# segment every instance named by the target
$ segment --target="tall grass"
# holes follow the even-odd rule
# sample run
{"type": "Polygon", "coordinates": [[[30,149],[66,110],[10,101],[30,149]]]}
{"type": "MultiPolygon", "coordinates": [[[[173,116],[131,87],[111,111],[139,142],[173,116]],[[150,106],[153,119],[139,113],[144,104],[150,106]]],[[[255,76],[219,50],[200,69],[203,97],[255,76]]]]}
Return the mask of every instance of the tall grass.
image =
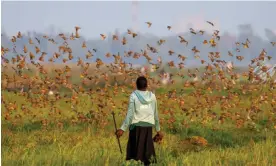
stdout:
{"type": "MultiPolygon", "coordinates": [[[[120,154],[116,139],[112,130],[94,130],[92,126],[80,126],[78,127],[69,127],[60,131],[54,128],[46,130],[36,129],[30,130],[26,128],[22,130],[18,131],[3,130],[2,137],[2,165],[24,165],[28,166],[37,165],[107,165],[113,166],[118,165],[139,165],[138,162],[132,161],[125,162],[125,151],[128,133],[124,133],[121,142],[124,154],[120,154]]],[[[158,165],[219,165],[275,165],[276,159],[276,137],[271,132],[269,136],[261,133],[255,135],[239,134],[234,131],[216,132],[209,130],[193,127],[187,131],[183,131],[179,134],[171,134],[166,131],[163,144],[155,144],[158,161],[158,165]],[[189,144],[185,144],[184,138],[189,135],[203,135],[209,142],[208,147],[201,147],[189,144]],[[259,139],[260,135],[264,138],[259,139]]]]}

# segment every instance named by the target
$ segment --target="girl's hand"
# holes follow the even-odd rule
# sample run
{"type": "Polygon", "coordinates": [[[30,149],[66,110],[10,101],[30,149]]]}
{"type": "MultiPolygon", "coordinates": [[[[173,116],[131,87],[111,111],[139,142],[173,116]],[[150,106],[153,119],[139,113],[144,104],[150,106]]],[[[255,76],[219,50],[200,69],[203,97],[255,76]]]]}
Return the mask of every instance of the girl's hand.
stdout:
{"type": "Polygon", "coordinates": [[[122,129],[118,129],[115,133],[115,135],[119,138],[123,135],[124,131],[122,129]]]}
{"type": "Polygon", "coordinates": [[[156,132],[158,133],[154,136],[153,141],[159,143],[161,142],[164,136],[163,135],[160,131],[158,132],[156,132]]]}

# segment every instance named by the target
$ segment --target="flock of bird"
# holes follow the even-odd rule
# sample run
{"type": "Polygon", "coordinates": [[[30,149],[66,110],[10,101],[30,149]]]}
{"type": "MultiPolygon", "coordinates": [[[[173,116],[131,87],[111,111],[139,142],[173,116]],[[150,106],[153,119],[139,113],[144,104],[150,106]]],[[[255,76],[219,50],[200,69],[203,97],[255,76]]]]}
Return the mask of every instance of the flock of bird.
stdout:
{"type": "MultiPolygon", "coordinates": [[[[18,105],[18,101],[8,101],[2,92],[2,103],[5,109],[3,113],[5,120],[16,123],[16,119],[22,119],[23,114],[14,111],[19,109],[25,114],[30,114],[31,119],[38,117],[30,110],[50,107],[49,116],[62,114],[62,109],[55,104],[62,100],[71,103],[71,107],[78,117],[70,119],[72,123],[87,121],[91,119],[87,113],[93,114],[101,125],[106,123],[103,117],[109,113],[104,108],[123,110],[119,113],[124,114],[127,106],[127,97],[135,86],[135,79],[140,75],[145,75],[149,80],[151,88],[165,85],[173,88],[176,83],[176,77],[180,78],[181,89],[170,90],[166,93],[158,95],[160,114],[168,115],[161,118],[161,123],[168,123],[172,128],[177,116],[176,110],[181,110],[181,113],[191,121],[199,121],[203,124],[213,121],[223,122],[227,119],[232,119],[239,128],[249,121],[253,123],[261,113],[264,105],[269,113],[269,125],[276,127],[276,95],[275,91],[276,83],[272,79],[276,66],[269,68],[262,63],[273,58],[263,49],[258,57],[251,60],[248,71],[241,73],[235,72],[233,62],[227,62],[222,59],[220,52],[208,52],[208,61],[203,59],[199,49],[194,45],[191,50],[195,58],[204,66],[204,70],[197,69],[186,69],[184,63],[188,57],[172,50],[168,50],[168,56],[177,56],[179,61],[163,62],[162,57],[158,56],[158,49],[148,44],[139,53],[131,50],[125,51],[124,55],[107,53],[105,57],[114,58],[114,62],[109,64],[104,63],[100,56],[96,58],[95,65],[86,61],[92,58],[97,51],[97,48],[89,49],[85,41],[81,41],[81,47],[87,51],[84,60],[74,54],[68,43],[69,39],[76,41],[80,38],[80,27],[76,26],[75,32],[68,36],[62,33],[58,35],[62,40],[61,44],[45,34],[42,38],[29,38],[21,53],[16,51],[16,42],[22,38],[21,32],[11,38],[13,48],[1,47],[2,69],[2,90],[17,89],[13,92],[24,97],[32,105],[28,107],[24,104],[18,105]],[[54,63],[61,58],[64,65],[60,68],[53,68],[52,74],[45,65],[45,57],[49,54],[41,49],[40,44],[43,39],[58,46],[58,51],[49,58],[47,63],[54,63]],[[93,109],[86,112],[78,111],[77,108],[80,103],[79,94],[89,94],[93,109]],[[130,63],[124,62],[124,57],[141,58],[146,58],[151,67],[136,68],[130,63]],[[72,79],[77,78],[71,73],[74,69],[67,64],[74,59],[77,59],[77,65],[80,71],[81,84],[73,83],[72,79]],[[178,70],[174,73],[167,73],[161,70],[165,66],[178,70]],[[72,90],[72,95],[64,94],[60,92],[61,87],[72,90]],[[157,63],[153,63],[149,52],[157,56],[157,63]],[[5,56],[10,51],[17,55],[10,59],[5,56]],[[31,70],[39,72],[39,74],[33,76],[26,74],[31,70]],[[121,93],[125,95],[122,100],[117,100],[116,96],[121,93]],[[193,92],[185,94],[185,89],[192,88],[193,92]],[[218,92],[225,91],[227,95],[214,95],[218,92]],[[31,52],[27,46],[34,47],[35,52],[31,52]],[[242,101],[249,99],[250,104],[246,105],[242,101]],[[215,112],[215,107],[219,108],[220,112],[215,112]],[[7,72],[8,68],[12,68],[12,72],[7,72]],[[240,78],[246,78],[243,83],[240,78]],[[151,73],[158,73],[153,77],[151,73]],[[102,81],[103,86],[99,86],[102,81]]],[[[250,48],[251,41],[247,39],[236,43],[236,53],[229,51],[227,55],[242,61],[244,57],[236,54],[242,49],[250,48]]],[[[215,29],[210,39],[202,39],[202,44],[215,48],[220,40],[220,31],[215,29]]],[[[115,41],[120,41],[123,46],[128,44],[127,38],[115,35],[111,38],[115,41]]],[[[189,45],[189,41],[183,36],[178,36],[177,40],[185,47],[189,45]]],[[[194,35],[202,35],[206,32],[202,30],[197,31],[190,27],[190,33],[194,35]]],[[[47,125],[51,118],[40,117],[42,125],[47,125]]],[[[126,34],[134,38],[139,34],[128,29],[126,34]]],[[[166,42],[163,38],[157,41],[159,48],[166,42]]],[[[99,37],[106,41],[107,35],[101,33],[99,37]]],[[[146,22],[149,29],[154,25],[150,22],[146,22]]],[[[212,22],[206,21],[211,27],[216,28],[212,22]]],[[[63,122],[57,118],[57,122],[61,127],[63,122]]],[[[174,27],[166,26],[169,31],[174,27]]],[[[275,47],[275,40],[270,43],[275,47]]],[[[187,118],[182,124],[187,125],[187,118]]]]}

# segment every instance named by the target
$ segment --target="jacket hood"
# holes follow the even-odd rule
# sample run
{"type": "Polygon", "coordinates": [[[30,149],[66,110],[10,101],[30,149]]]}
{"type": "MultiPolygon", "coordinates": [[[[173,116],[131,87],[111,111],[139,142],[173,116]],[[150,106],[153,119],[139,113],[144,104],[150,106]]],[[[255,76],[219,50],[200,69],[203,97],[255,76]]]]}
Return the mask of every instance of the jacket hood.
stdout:
{"type": "Polygon", "coordinates": [[[134,92],[137,97],[142,104],[148,104],[152,102],[153,100],[153,96],[152,92],[148,91],[144,91],[136,90],[134,92]]]}

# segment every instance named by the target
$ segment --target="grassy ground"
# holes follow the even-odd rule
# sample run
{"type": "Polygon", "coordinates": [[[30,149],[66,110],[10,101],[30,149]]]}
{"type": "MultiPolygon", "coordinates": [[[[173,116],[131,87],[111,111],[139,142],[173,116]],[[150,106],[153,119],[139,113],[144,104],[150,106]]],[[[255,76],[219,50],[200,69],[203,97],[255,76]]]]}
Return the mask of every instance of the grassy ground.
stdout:
{"type": "MultiPolygon", "coordinates": [[[[123,155],[120,154],[118,146],[112,130],[102,131],[96,131],[92,125],[78,125],[80,126],[70,127],[62,130],[52,129],[45,130],[27,128],[16,131],[12,131],[2,130],[2,165],[26,165],[30,166],[35,165],[139,165],[136,161],[128,162],[124,161],[127,138],[127,133],[121,138],[121,142],[123,149],[123,155]]],[[[276,165],[276,136],[271,133],[262,132],[254,134],[247,131],[213,131],[207,128],[192,127],[175,134],[166,131],[164,141],[160,144],[155,144],[158,161],[158,165],[240,165],[276,165]],[[184,138],[191,135],[199,135],[204,136],[209,141],[210,145],[203,147],[185,143],[184,138]]]]}
{"type": "MultiPolygon", "coordinates": [[[[157,88],[155,92],[158,99],[158,105],[162,131],[165,136],[162,144],[155,144],[158,161],[158,165],[167,165],[171,166],[188,165],[276,165],[276,95],[276,91],[269,89],[267,85],[260,86],[246,85],[241,81],[229,90],[220,88],[216,91],[216,86],[208,85],[213,91],[208,91],[206,87],[183,87],[184,83],[161,87],[157,88]],[[207,144],[193,143],[191,138],[196,138],[207,141],[207,144]],[[168,93],[176,89],[176,97],[169,98],[168,93]],[[228,116],[222,124],[218,119],[223,115],[228,116]],[[185,101],[184,107],[179,104],[181,100],[185,101]],[[231,99],[220,99],[224,97],[230,96],[231,92],[231,99]],[[201,96],[197,98],[198,92],[202,92],[201,96]],[[248,110],[252,110],[249,118],[248,110]],[[224,111],[221,106],[225,106],[224,111]],[[215,113],[216,117],[211,117],[215,113]]],[[[122,124],[128,103],[128,98],[132,90],[128,86],[108,88],[104,94],[94,91],[88,94],[73,94],[71,90],[61,87],[59,91],[61,96],[68,95],[52,103],[52,99],[40,94],[29,94],[29,99],[27,93],[20,94],[6,89],[1,91],[2,99],[6,104],[1,103],[2,139],[2,165],[24,165],[28,166],[37,165],[47,165],[51,166],[62,165],[115,165],[139,165],[138,162],[131,161],[125,162],[125,156],[128,132],[120,138],[124,154],[120,154],[116,138],[114,134],[114,127],[111,110],[116,111],[117,127],[122,124]]],[[[80,82],[79,74],[75,74],[76,83],[80,82]]],[[[89,86],[83,91],[88,92],[90,88],[97,89],[89,86]]],[[[32,87],[34,92],[41,89],[32,87]]],[[[12,89],[13,84],[9,85],[12,89]]]]}
{"type": "MultiPolygon", "coordinates": [[[[119,93],[114,100],[117,106],[114,108],[108,103],[106,107],[101,110],[97,109],[96,99],[100,96],[93,96],[83,95],[79,96],[79,102],[76,114],[70,107],[70,103],[66,103],[66,99],[62,99],[54,104],[58,109],[52,112],[49,103],[45,103],[46,107],[32,106],[30,102],[25,97],[11,92],[3,91],[2,95],[6,101],[12,102],[16,101],[18,108],[14,109],[11,114],[12,120],[8,121],[4,119],[4,114],[8,111],[2,104],[2,165],[24,165],[28,166],[39,165],[139,165],[138,162],[131,161],[125,162],[125,156],[128,133],[127,131],[120,140],[123,148],[123,154],[120,154],[116,138],[114,135],[114,128],[110,110],[115,109],[118,127],[122,123],[127,105],[123,103],[128,101],[128,92],[124,93],[119,93]],[[78,115],[90,116],[91,121],[82,121],[78,115]],[[23,111],[19,106],[25,103],[30,111],[23,111]],[[47,118],[48,124],[46,125],[41,121],[47,118]],[[96,114],[88,114],[90,109],[96,114]],[[18,114],[22,118],[15,118],[18,114]],[[61,110],[59,114],[57,110],[61,110]]],[[[250,127],[248,122],[242,127],[236,128],[234,123],[230,120],[226,121],[223,125],[214,120],[202,125],[201,120],[203,115],[199,116],[192,121],[185,117],[179,108],[174,110],[174,116],[176,120],[171,127],[166,121],[171,117],[167,113],[166,115],[164,106],[169,107],[175,104],[173,100],[167,103],[160,99],[159,106],[162,130],[165,135],[164,141],[160,144],[155,144],[158,161],[158,165],[234,165],[276,165],[276,131],[267,120],[268,116],[268,112],[264,111],[258,114],[254,127],[250,127]],[[188,141],[192,136],[198,136],[207,140],[209,143],[205,146],[198,144],[194,144],[188,141]],[[187,123],[182,124],[183,120],[187,123]]],[[[185,91],[184,101],[189,101],[187,107],[193,106],[195,101],[188,94],[195,90],[187,88],[185,91]]],[[[156,91],[157,95],[163,97],[169,89],[160,88],[156,91]]],[[[245,95],[240,97],[244,105],[249,104],[248,97],[245,95]]],[[[217,94],[223,94],[226,93],[222,91],[217,94]]],[[[220,113],[219,108],[215,112],[220,113]]],[[[251,95],[256,97],[257,93],[251,95]]]]}

